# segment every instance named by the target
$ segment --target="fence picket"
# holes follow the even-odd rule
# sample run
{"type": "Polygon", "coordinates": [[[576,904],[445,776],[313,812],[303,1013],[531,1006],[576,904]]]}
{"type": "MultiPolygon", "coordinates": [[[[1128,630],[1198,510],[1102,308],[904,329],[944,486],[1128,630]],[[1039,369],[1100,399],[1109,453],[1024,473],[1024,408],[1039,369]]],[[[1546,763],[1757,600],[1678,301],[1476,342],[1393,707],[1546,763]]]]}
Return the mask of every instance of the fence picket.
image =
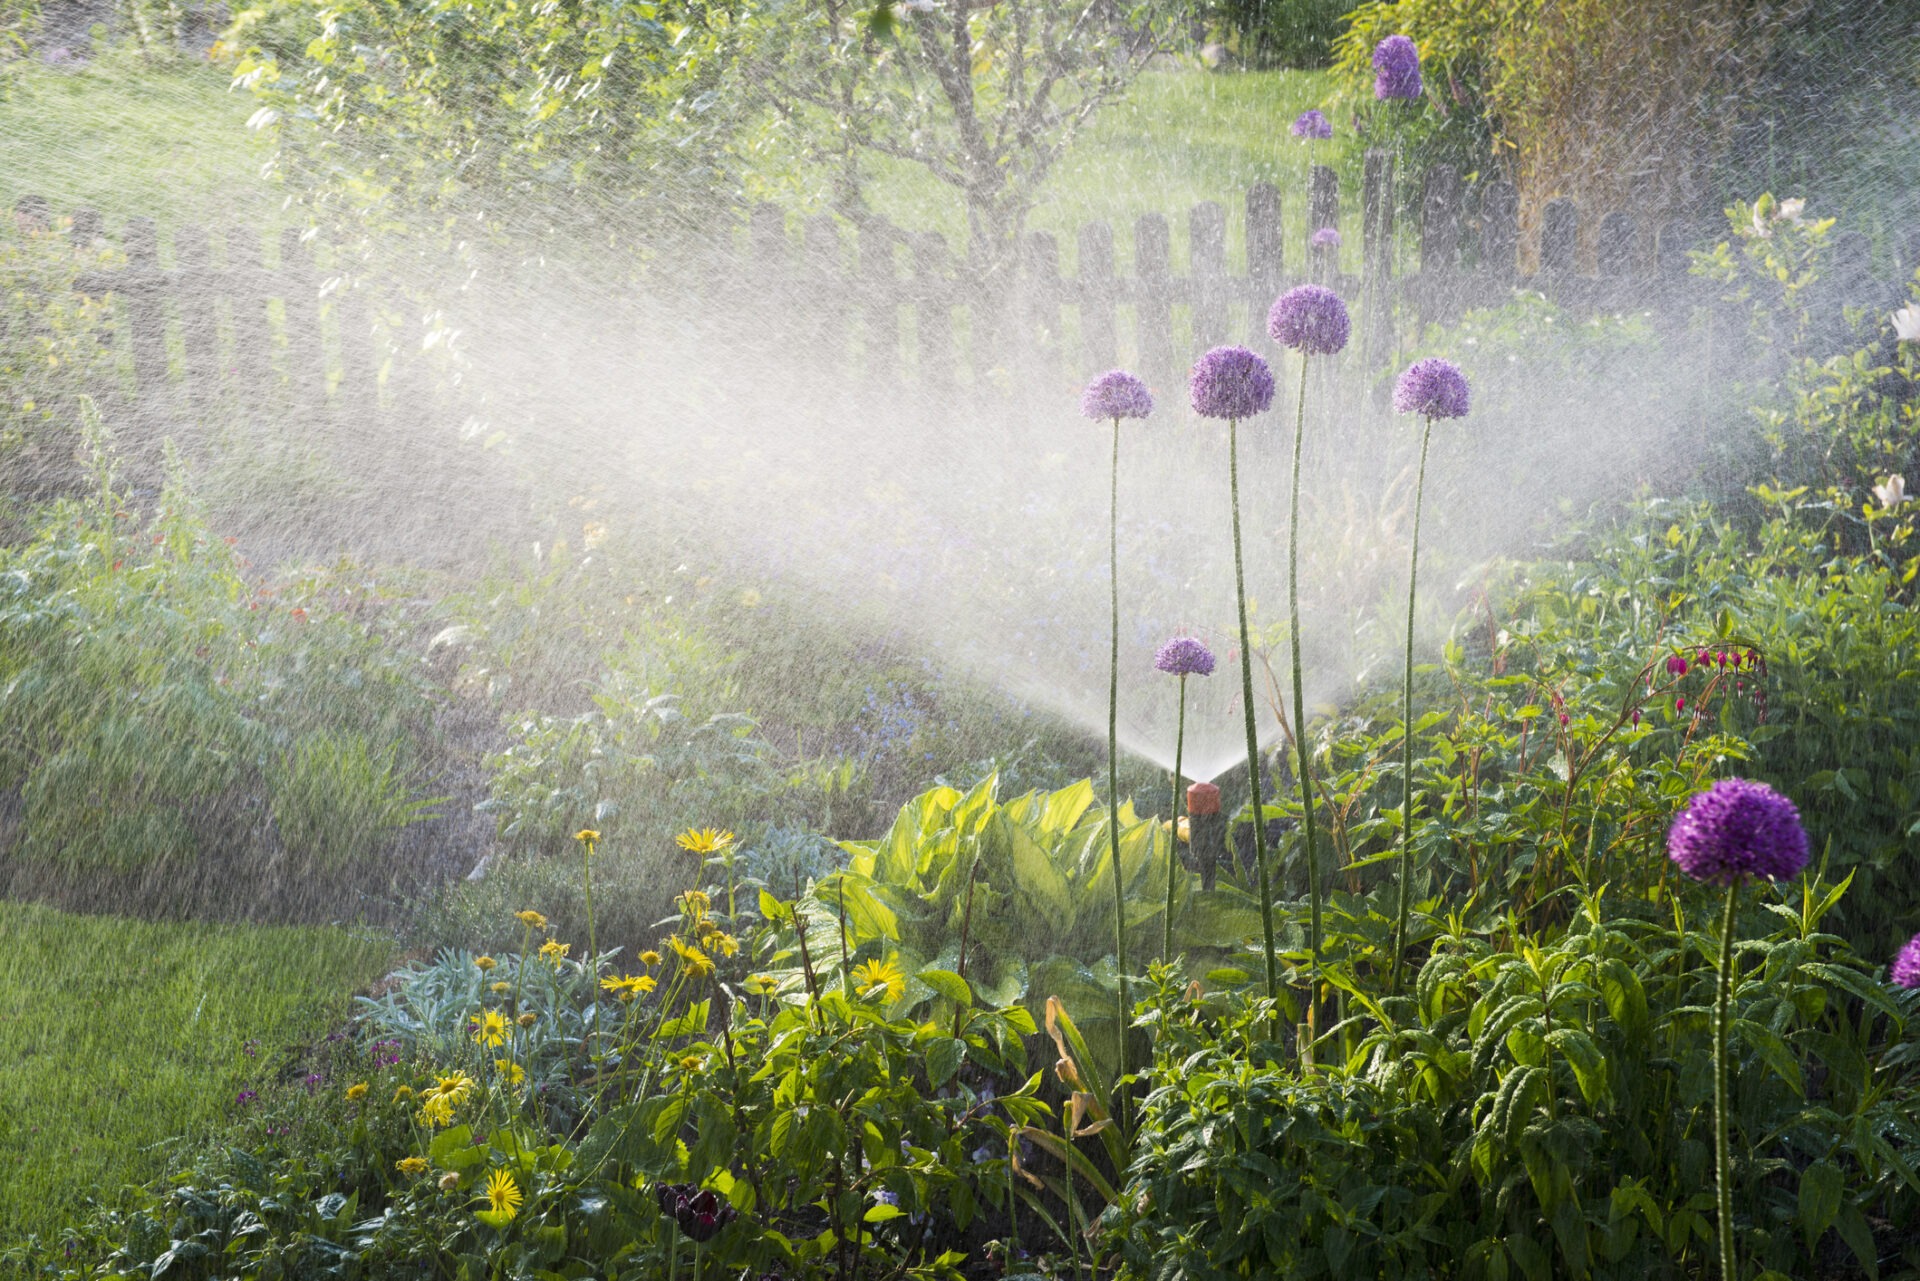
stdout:
{"type": "Polygon", "coordinates": [[[1081,226],[1078,241],[1078,301],[1085,376],[1089,379],[1117,363],[1116,291],[1113,230],[1106,221],[1097,221],[1081,226]]]}
{"type": "Polygon", "coordinates": [[[1208,349],[1225,341],[1227,332],[1225,241],[1226,222],[1224,208],[1216,202],[1194,204],[1189,213],[1189,267],[1193,344],[1198,349],[1208,349]]]}
{"type": "Polygon", "coordinates": [[[1134,293],[1136,340],[1143,376],[1153,386],[1170,386],[1175,373],[1174,346],[1172,327],[1172,284],[1170,260],[1170,234],[1166,219],[1157,213],[1140,216],[1135,223],[1135,257],[1136,289],[1134,293]]]}

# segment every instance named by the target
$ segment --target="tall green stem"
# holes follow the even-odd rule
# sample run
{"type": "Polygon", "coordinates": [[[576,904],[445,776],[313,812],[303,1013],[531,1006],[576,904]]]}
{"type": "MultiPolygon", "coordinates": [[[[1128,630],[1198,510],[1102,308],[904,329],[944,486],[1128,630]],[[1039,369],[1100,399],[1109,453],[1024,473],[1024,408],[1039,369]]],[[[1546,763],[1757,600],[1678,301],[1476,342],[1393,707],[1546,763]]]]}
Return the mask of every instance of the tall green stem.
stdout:
{"type": "Polygon", "coordinates": [[[1412,864],[1413,758],[1413,724],[1412,698],[1417,574],[1424,482],[1433,418],[1425,416],[1417,476],[1409,575],[1405,661],[1403,684],[1403,819],[1393,957],[1389,993],[1397,993],[1406,941],[1412,864]]]}
{"type": "Polygon", "coordinates": [[[1176,754],[1172,778],[1171,819],[1165,910],[1163,925],[1163,961],[1171,962],[1172,957],[1173,921],[1175,893],[1180,862],[1178,846],[1178,830],[1183,760],[1185,689],[1187,675],[1183,672],[1179,677],[1179,697],[1176,742],[1176,754]]]}
{"type": "Polygon", "coordinates": [[[1117,531],[1118,474],[1120,443],[1120,418],[1114,419],[1110,497],[1110,572],[1111,638],[1108,741],[1109,823],[1111,865],[1114,888],[1117,989],[1116,1030],[1119,1068],[1113,1113],[1123,1134],[1128,1130],[1126,1077],[1129,1073],[1127,1042],[1128,1016],[1131,1006],[1128,989],[1124,899],[1119,826],[1119,800],[1117,786],[1117,717],[1119,638],[1117,531]]]}
{"type": "Polygon", "coordinates": [[[1289,540],[1288,586],[1294,711],[1294,734],[1298,756],[1305,858],[1308,877],[1310,911],[1309,942],[1314,968],[1317,973],[1321,952],[1322,912],[1309,747],[1304,704],[1300,614],[1298,599],[1298,567],[1300,488],[1304,417],[1309,360],[1303,353],[1292,462],[1289,540]]]}
{"type": "Polygon", "coordinates": [[[1728,884],[1722,922],[1720,959],[1715,1008],[1713,1065],[1714,1073],[1714,1116],[1718,1235],[1723,1281],[1734,1281],[1737,1276],[1732,1221],[1727,1055],[1736,901],[1738,881],[1728,884]]]}
{"type": "Polygon", "coordinates": [[[589,960],[594,978],[597,979],[597,937],[595,933],[593,908],[591,890],[591,862],[596,842],[589,840],[584,842],[583,879],[586,912],[589,931],[589,960]]]}
{"type": "MultiPolygon", "coordinates": [[[[1242,689],[1255,848],[1265,960],[1266,993],[1270,1002],[1278,1002],[1278,982],[1273,923],[1271,881],[1261,800],[1261,776],[1251,664],[1252,652],[1245,591],[1237,470],[1237,419],[1229,418],[1229,441],[1231,512],[1242,675],[1242,689]]],[[[1277,1009],[1274,1018],[1274,1039],[1280,1039],[1277,1009]]]]}

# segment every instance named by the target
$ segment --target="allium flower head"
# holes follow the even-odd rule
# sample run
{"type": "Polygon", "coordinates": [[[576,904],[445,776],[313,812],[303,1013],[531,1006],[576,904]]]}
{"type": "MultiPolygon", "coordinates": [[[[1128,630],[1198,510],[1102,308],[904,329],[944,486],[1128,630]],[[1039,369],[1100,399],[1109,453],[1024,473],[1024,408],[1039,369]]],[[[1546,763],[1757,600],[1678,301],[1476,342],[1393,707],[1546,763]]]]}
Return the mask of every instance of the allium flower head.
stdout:
{"type": "Polygon", "coordinates": [[[1376,74],[1375,97],[1382,100],[1419,98],[1422,91],[1419,53],[1415,42],[1405,35],[1395,34],[1385,38],[1376,47],[1372,55],[1372,64],[1376,74]]]}
{"type": "Polygon", "coordinates": [[[1431,418],[1453,418],[1465,416],[1469,411],[1470,393],[1466,379],[1457,366],[1441,358],[1426,358],[1414,362],[1400,376],[1394,388],[1393,407],[1399,413],[1418,413],[1431,418]]]}
{"type": "Polygon", "coordinates": [[[1190,400],[1193,410],[1202,417],[1239,419],[1264,412],[1271,406],[1274,390],[1272,373],[1265,361],[1244,346],[1219,346],[1207,352],[1195,363],[1190,374],[1190,400]]]}
{"type": "Polygon", "coordinates": [[[1676,819],[1668,836],[1669,857],[1688,875],[1703,882],[1722,884],[1750,876],[1783,881],[1801,872],[1808,859],[1808,839],[1795,806],[1789,799],[1762,783],[1729,778],[1694,796],[1676,819]]]}
{"type": "Polygon", "coordinates": [[[1920,987],[1920,935],[1916,935],[1898,953],[1891,967],[1891,978],[1894,983],[1905,988],[1913,988],[1920,987]]]}
{"type": "Polygon", "coordinates": [[[1089,419],[1104,420],[1127,418],[1144,419],[1152,413],[1154,399],[1144,382],[1128,372],[1116,369],[1103,374],[1093,380],[1083,392],[1081,406],[1082,414],[1089,419]]]}
{"type": "Polygon", "coordinates": [[[1341,245],[1342,239],[1338,230],[1332,227],[1322,227],[1313,232],[1310,238],[1310,245],[1315,248],[1325,249],[1336,248],[1341,245]]]}
{"type": "Polygon", "coordinates": [[[1323,113],[1317,109],[1308,109],[1296,118],[1291,127],[1291,132],[1295,137],[1311,140],[1323,140],[1332,138],[1332,125],[1323,113]]]}
{"type": "Polygon", "coordinates": [[[1203,642],[1193,637],[1177,637],[1167,642],[1157,651],[1154,663],[1157,670],[1177,676],[1195,674],[1203,676],[1210,675],[1215,667],[1215,657],[1203,642]]]}
{"type": "Polygon", "coordinates": [[[1268,319],[1268,333],[1277,343],[1309,355],[1332,355],[1343,349],[1350,337],[1351,325],[1346,307],[1337,294],[1324,286],[1309,284],[1295,287],[1280,296],[1272,306],[1268,319]]]}

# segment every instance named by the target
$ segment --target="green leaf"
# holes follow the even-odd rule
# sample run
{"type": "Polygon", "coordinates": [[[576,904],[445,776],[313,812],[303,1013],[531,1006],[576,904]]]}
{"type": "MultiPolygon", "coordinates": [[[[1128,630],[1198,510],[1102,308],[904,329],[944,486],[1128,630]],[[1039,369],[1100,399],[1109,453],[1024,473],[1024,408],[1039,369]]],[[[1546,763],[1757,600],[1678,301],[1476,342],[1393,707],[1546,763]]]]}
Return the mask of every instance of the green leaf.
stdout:
{"type": "Polygon", "coordinates": [[[862,1216],[864,1221],[870,1223],[879,1223],[903,1216],[904,1212],[899,1207],[884,1203],[872,1205],[862,1216]]]}
{"type": "Polygon", "coordinates": [[[678,1037],[699,1035],[706,1030],[710,1012],[710,1000],[703,1000],[689,1006],[682,1015],[661,1024],[656,1034],[659,1039],[670,1039],[678,1037]]]}
{"type": "Polygon", "coordinates": [[[1868,1277],[1878,1281],[1877,1252],[1870,1227],[1859,1207],[1850,1201],[1842,1201],[1835,1225],[1842,1238],[1855,1255],[1868,1277]]]}
{"type": "Polygon", "coordinates": [[[937,1037],[929,1044],[926,1053],[926,1065],[930,1086],[937,1089],[953,1077],[963,1061],[966,1047],[963,1041],[950,1037],[937,1037]]]}
{"type": "Polygon", "coordinates": [[[940,995],[964,1007],[970,1007],[974,1004],[972,991],[966,980],[956,973],[945,969],[929,968],[918,971],[917,977],[940,995]]]}
{"type": "Polygon", "coordinates": [[[1736,1019],[1732,1026],[1736,1035],[1753,1049],[1769,1067],[1803,1097],[1805,1093],[1800,1064],[1779,1035],[1763,1025],[1744,1019],[1736,1019]]]}
{"type": "Polygon", "coordinates": [[[459,1150],[472,1147],[472,1131],[470,1126],[462,1125],[446,1130],[435,1136],[429,1144],[428,1155],[431,1161],[443,1164],[450,1155],[459,1150]]]}
{"type": "Polygon", "coordinates": [[[1809,1251],[1813,1249],[1820,1236],[1833,1225],[1839,1214],[1844,1187],[1844,1174],[1838,1167],[1829,1161],[1821,1160],[1808,1167],[1801,1175],[1798,1192],[1799,1217],[1809,1251]]]}

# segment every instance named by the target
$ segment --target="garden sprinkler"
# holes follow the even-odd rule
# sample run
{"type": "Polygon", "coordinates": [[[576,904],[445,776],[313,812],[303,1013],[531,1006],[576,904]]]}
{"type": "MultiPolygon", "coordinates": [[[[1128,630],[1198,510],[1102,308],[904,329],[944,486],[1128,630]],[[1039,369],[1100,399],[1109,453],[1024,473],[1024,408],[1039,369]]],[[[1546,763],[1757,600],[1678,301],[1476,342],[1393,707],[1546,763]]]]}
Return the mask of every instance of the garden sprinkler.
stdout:
{"type": "Polygon", "coordinates": [[[1196,782],[1187,788],[1187,808],[1190,861],[1201,877],[1203,890],[1214,890],[1218,867],[1226,855],[1226,820],[1221,808],[1220,789],[1214,783],[1196,782]]]}

